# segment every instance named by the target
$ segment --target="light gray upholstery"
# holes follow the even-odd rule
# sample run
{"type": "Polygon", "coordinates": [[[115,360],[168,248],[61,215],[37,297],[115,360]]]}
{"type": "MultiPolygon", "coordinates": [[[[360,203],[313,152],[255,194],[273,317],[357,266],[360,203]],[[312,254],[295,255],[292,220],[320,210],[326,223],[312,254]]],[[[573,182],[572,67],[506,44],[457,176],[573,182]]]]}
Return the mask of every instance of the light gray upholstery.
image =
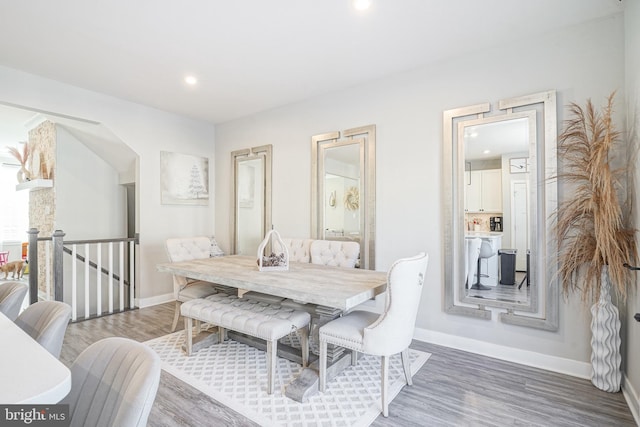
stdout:
{"type": "MultiPolygon", "coordinates": [[[[289,257],[289,262],[295,262],[310,263],[310,244],[314,240],[308,239],[283,238],[282,241],[287,246],[289,257]]],[[[276,240],[274,240],[274,253],[282,252],[279,248],[279,242],[276,240]]]]}
{"type": "Polygon", "coordinates": [[[300,338],[302,353],[302,366],[306,367],[308,359],[308,325],[310,321],[309,313],[284,307],[278,304],[268,304],[250,300],[240,299],[235,296],[218,293],[202,299],[188,301],[181,305],[181,313],[185,318],[186,342],[187,356],[192,354],[192,324],[191,319],[209,323],[218,327],[219,337],[220,342],[224,340],[224,330],[228,329],[266,340],[267,344],[267,388],[268,394],[273,394],[275,387],[275,375],[277,356],[277,340],[295,331],[300,338]]]}
{"type": "Polygon", "coordinates": [[[71,315],[71,307],[63,302],[53,301],[43,301],[32,304],[20,314],[16,320],[15,323],[35,340],[50,352],[54,357],[58,358],[60,354],[65,334],[71,315]]]}
{"type": "Polygon", "coordinates": [[[319,329],[320,353],[320,392],[325,390],[327,362],[327,344],[334,344],[353,350],[352,362],[355,363],[357,351],[382,357],[382,410],[384,417],[388,416],[388,357],[394,354],[401,353],[407,384],[411,385],[411,376],[408,357],[408,349],[413,337],[416,318],[428,262],[428,255],[422,253],[417,256],[396,261],[388,272],[387,281],[387,295],[384,312],[380,315],[366,312],[354,311],[324,325],[319,329]]]}
{"type": "Polygon", "coordinates": [[[0,311],[6,316],[13,321],[18,317],[19,312],[28,290],[28,285],[18,282],[6,282],[0,286],[0,311]]]}
{"type": "Polygon", "coordinates": [[[69,405],[71,427],[96,426],[115,426],[122,427],[145,426],[158,389],[161,371],[161,361],[158,355],[146,345],[126,338],[112,337],[94,343],[82,352],[71,366],[72,387],[68,396],[59,403],[69,405]]]}
{"type": "Polygon", "coordinates": [[[316,264],[353,268],[356,264],[359,257],[360,247],[359,243],[350,241],[312,240],[310,248],[311,263],[316,264]]]}
{"type": "MultiPolygon", "coordinates": [[[[166,240],[166,249],[170,262],[177,262],[209,258],[211,253],[211,239],[203,236],[198,237],[180,238],[171,238],[166,240]]],[[[179,319],[181,303],[198,298],[203,298],[216,292],[216,285],[209,282],[191,279],[177,275],[173,275],[174,291],[174,295],[176,302],[174,316],[171,331],[175,331],[179,319]]]]}

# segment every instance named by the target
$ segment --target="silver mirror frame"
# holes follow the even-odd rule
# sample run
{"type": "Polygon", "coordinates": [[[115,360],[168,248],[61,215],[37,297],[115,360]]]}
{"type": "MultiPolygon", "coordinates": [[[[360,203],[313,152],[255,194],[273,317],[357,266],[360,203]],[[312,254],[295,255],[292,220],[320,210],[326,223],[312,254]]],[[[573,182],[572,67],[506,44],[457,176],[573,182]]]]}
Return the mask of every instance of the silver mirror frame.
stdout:
{"type": "Polygon", "coordinates": [[[361,218],[361,225],[362,235],[360,245],[361,268],[375,270],[375,198],[376,189],[375,182],[376,168],[375,149],[376,129],[374,124],[342,131],[342,136],[346,139],[340,140],[340,131],[316,135],[311,138],[311,238],[322,239],[324,226],[323,219],[323,186],[320,176],[324,176],[323,163],[319,153],[325,149],[353,143],[362,144],[361,165],[360,176],[364,178],[361,187],[361,201],[364,200],[361,218]]]}
{"type": "Polygon", "coordinates": [[[541,106],[541,123],[536,126],[544,129],[543,139],[537,138],[544,145],[534,153],[540,154],[536,160],[541,172],[531,187],[536,189],[536,198],[532,204],[536,211],[536,221],[532,235],[537,254],[532,255],[531,278],[536,287],[536,293],[544,289],[544,304],[536,315],[515,313],[537,311],[537,295],[531,297],[529,305],[496,301],[463,296],[464,285],[460,285],[465,263],[456,261],[463,256],[463,239],[464,195],[457,191],[459,183],[458,170],[463,152],[454,136],[459,122],[482,118],[491,111],[491,103],[486,103],[443,111],[443,193],[444,219],[444,310],[448,313],[490,320],[493,312],[485,307],[491,307],[507,310],[499,313],[500,320],[505,323],[552,331],[558,330],[559,295],[556,280],[557,254],[552,233],[552,215],[557,205],[557,154],[556,150],[557,134],[556,92],[555,90],[498,101],[498,110],[505,112],[500,117],[506,118],[515,112],[535,111],[541,106]]]}
{"type": "Polygon", "coordinates": [[[233,211],[231,228],[232,234],[230,242],[231,254],[236,254],[238,234],[237,232],[238,220],[238,197],[239,199],[238,166],[239,162],[261,158],[264,158],[264,194],[263,213],[262,217],[263,221],[262,227],[263,235],[271,228],[272,220],[272,144],[233,151],[231,154],[231,176],[233,185],[232,198],[233,211]]]}

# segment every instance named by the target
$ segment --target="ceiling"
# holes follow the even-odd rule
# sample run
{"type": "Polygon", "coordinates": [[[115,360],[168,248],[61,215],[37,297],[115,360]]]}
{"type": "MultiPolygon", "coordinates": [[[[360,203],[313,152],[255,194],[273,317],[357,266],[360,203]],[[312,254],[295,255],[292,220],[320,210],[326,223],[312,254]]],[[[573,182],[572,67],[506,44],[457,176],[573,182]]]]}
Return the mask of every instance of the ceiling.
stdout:
{"type": "Polygon", "coordinates": [[[496,45],[510,38],[524,38],[620,12],[624,6],[619,0],[439,0],[372,0],[372,7],[364,12],[353,9],[350,0],[113,0],[100,2],[80,0],[38,0],[22,1],[0,0],[0,64],[84,88],[198,119],[219,123],[381,78],[387,75],[424,66],[486,46],[496,45]],[[183,82],[186,74],[193,74],[200,81],[193,87],[183,82]]]}

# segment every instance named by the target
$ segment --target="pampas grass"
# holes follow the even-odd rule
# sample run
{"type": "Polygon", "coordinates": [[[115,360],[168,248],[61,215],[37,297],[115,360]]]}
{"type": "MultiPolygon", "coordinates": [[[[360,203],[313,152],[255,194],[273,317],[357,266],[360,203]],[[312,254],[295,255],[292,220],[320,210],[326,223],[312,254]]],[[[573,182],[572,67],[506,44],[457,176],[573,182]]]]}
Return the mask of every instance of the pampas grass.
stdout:
{"type": "Polygon", "coordinates": [[[23,151],[22,153],[16,148],[12,146],[7,147],[10,154],[13,155],[16,160],[20,163],[22,167],[26,167],[26,163],[28,159],[29,155],[29,150],[28,145],[26,142],[22,142],[23,146],[23,151]]]}
{"type": "Polygon", "coordinates": [[[571,119],[567,120],[565,129],[559,137],[558,154],[564,166],[564,171],[557,177],[572,185],[567,200],[559,204],[555,229],[559,245],[559,275],[565,297],[572,292],[581,293],[583,303],[592,304],[599,298],[601,284],[601,271],[607,266],[613,289],[622,302],[626,300],[628,286],[633,284],[630,270],[624,267],[624,263],[635,264],[637,257],[637,249],[635,239],[635,230],[628,225],[628,215],[624,215],[623,206],[618,194],[623,193],[628,173],[628,167],[613,169],[611,163],[613,152],[624,147],[620,140],[621,135],[612,122],[614,92],[608,98],[606,106],[598,112],[589,99],[584,108],[572,102],[569,108],[571,119]]]}

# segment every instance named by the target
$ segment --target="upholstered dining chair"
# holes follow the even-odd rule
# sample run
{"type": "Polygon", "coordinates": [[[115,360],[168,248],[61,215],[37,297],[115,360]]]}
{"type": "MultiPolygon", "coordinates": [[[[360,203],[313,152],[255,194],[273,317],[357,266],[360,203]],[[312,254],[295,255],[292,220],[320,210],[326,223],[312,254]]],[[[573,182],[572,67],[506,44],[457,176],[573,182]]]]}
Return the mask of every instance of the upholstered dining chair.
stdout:
{"type": "Polygon", "coordinates": [[[10,251],[0,251],[0,267],[8,262],[9,252],[10,251]]]}
{"type": "Polygon", "coordinates": [[[60,354],[65,334],[71,315],[71,306],[65,303],[57,301],[40,301],[29,306],[16,318],[15,323],[36,341],[49,351],[54,357],[58,358],[60,354]]]}
{"type": "Polygon", "coordinates": [[[72,383],[71,391],[60,403],[69,405],[69,413],[72,427],[95,426],[115,426],[124,427],[145,426],[157,392],[161,373],[161,361],[158,355],[146,345],[126,338],[110,337],[96,342],[88,347],[79,355],[70,368],[72,383]]]}
{"type": "MultiPolygon", "coordinates": [[[[310,245],[312,241],[311,239],[283,238],[282,241],[286,247],[289,255],[289,262],[294,262],[309,263],[310,259],[310,245]]],[[[249,299],[270,304],[282,302],[285,298],[275,296],[253,291],[248,291],[243,294],[242,298],[249,299]]],[[[274,239],[273,244],[273,252],[278,253],[283,252],[278,241],[274,239]]]]}
{"type": "MultiPolygon", "coordinates": [[[[207,237],[198,236],[200,237],[180,238],[171,238],[166,240],[166,249],[170,262],[177,262],[208,258],[210,257],[211,240],[207,237]]],[[[198,298],[203,298],[216,293],[216,285],[209,282],[192,279],[177,275],[173,275],[174,295],[176,303],[174,317],[171,329],[172,332],[176,330],[178,321],[180,316],[180,305],[184,302],[198,298]]]]}
{"type": "Polygon", "coordinates": [[[315,240],[311,242],[310,249],[311,263],[318,264],[351,268],[355,267],[360,255],[360,244],[352,241],[315,240]]]}
{"type": "Polygon", "coordinates": [[[18,282],[6,282],[0,286],[0,311],[6,316],[13,321],[17,318],[21,307],[28,291],[28,285],[18,282]]]}
{"type": "Polygon", "coordinates": [[[324,392],[326,387],[327,355],[327,344],[333,344],[352,350],[352,364],[357,363],[357,352],[373,355],[381,356],[381,399],[383,416],[388,417],[388,381],[389,357],[400,352],[407,384],[412,385],[408,349],[413,337],[416,318],[428,262],[428,255],[421,253],[416,256],[398,260],[392,266],[387,275],[387,294],[384,312],[380,315],[368,312],[354,311],[330,322],[321,327],[319,331],[320,351],[319,385],[320,391],[324,392]]]}

